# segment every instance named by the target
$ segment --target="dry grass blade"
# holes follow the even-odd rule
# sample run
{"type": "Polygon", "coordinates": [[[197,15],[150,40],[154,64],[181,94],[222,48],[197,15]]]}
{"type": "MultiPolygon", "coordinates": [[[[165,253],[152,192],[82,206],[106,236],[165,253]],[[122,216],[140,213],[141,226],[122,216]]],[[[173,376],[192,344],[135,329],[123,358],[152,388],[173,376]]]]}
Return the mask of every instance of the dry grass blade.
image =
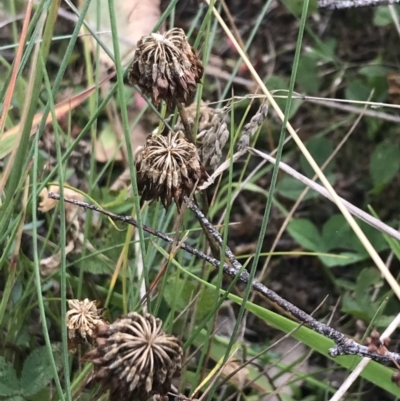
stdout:
{"type": "MultiPolygon", "coordinates": [[[[58,119],[68,114],[69,112],[77,107],[90,97],[96,90],[97,86],[93,86],[55,105],[55,114],[58,119]]],[[[0,140],[0,159],[1,159],[8,155],[16,146],[17,135],[22,126],[21,123],[4,133],[0,140]]],[[[42,119],[43,115],[43,112],[39,112],[33,117],[31,135],[35,134],[38,125],[42,119]]],[[[100,87],[111,79],[116,74],[112,73],[99,82],[98,87],[100,87]]],[[[53,119],[50,113],[46,120],[46,124],[51,123],[53,119]]]]}
{"type": "Polygon", "coordinates": [[[29,0],[27,4],[27,8],[25,14],[19,44],[16,55],[14,61],[11,75],[10,82],[8,86],[3,107],[2,113],[0,119],[0,139],[2,136],[5,122],[6,118],[12,99],[12,95],[13,95],[19,68],[23,52],[30,19],[33,5],[33,1],[29,0]]]}
{"type": "MultiPolygon", "coordinates": [[[[388,235],[400,241],[400,232],[387,225],[374,217],[358,208],[342,198],[339,199],[351,214],[359,218],[365,222],[383,233],[388,235]]],[[[321,194],[321,195],[334,202],[333,198],[327,190],[322,186],[301,174],[283,162],[280,162],[278,167],[307,186],[321,194]]],[[[248,148],[249,152],[266,160],[276,165],[276,159],[254,148],[248,148]]]]}
{"type": "MultiPolygon", "coordinates": [[[[294,129],[288,121],[285,127],[288,131],[304,156],[326,189],[352,229],[390,286],[399,300],[400,298],[400,286],[388,269],[373,246],[343,203],[342,199],[337,195],[334,189],[315,161],[294,129]]],[[[285,119],[284,114],[267,88],[262,80],[257,73],[252,64],[243,51],[224,22],[217,9],[213,6],[213,12],[220,24],[240,55],[256,81],[267,98],[269,103],[283,123],[285,119]]],[[[210,0],[205,1],[210,5],[210,0]]]]}

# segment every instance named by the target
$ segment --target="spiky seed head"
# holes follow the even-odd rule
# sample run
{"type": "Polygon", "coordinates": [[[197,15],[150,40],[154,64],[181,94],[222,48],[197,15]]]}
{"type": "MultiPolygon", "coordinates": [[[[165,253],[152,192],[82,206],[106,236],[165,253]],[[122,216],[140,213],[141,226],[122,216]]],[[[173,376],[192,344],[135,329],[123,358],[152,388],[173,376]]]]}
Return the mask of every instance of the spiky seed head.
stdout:
{"type": "Polygon", "coordinates": [[[140,315],[139,313],[133,312],[109,325],[99,326],[96,332],[96,339],[97,347],[84,356],[84,360],[92,361],[95,369],[94,380],[100,383],[104,390],[109,389],[110,401],[133,400],[146,401],[152,394],[166,395],[170,388],[172,378],[180,376],[183,351],[179,340],[175,337],[164,333],[162,329],[162,321],[149,314],[140,315]]]}
{"type": "Polygon", "coordinates": [[[139,191],[143,199],[149,201],[159,199],[167,209],[173,201],[177,204],[179,210],[185,196],[190,196],[195,187],[202,185],[208,177],[203,166],[200,161],[198,153],[195,145],[187,141],[182,131],[174,132],[170,131],[166,136],[153,134],[149,136],[144,147],[139,152],[136,157],[137,181],[139,191]]]}
{"type": "Polygon", "coordinates": [[[200,81],[203,75],[204,69],[194,50],[188,42],[183,30],[179,28],[174,28],[163,34],[155,33],[142,37],[137,44],[134,59],[128,74],[128,80],[131,85],[137,84],[141,89],[144,94],[151,96],[152,100],[155,105],[159,104],[161,100],[165,101],[171,110],[175,105],[176,100],[186,105],[190,104],[193,99],[197,85],[200,81]]]}
{"type": "Polygon", "coordinates": [[[94,331],[98,325],[105,323],[105,319],[101,314],[103,309],[97,309],[97,301],[91,301],[87,298],[82,301],[76,299],[68,300],[68,305],[69,309],[66,314],[66,323],[68,331],[68,336],[70,345],[70,349],[74,349],[76,345],[85,342],[92,342],[94,331]]]}

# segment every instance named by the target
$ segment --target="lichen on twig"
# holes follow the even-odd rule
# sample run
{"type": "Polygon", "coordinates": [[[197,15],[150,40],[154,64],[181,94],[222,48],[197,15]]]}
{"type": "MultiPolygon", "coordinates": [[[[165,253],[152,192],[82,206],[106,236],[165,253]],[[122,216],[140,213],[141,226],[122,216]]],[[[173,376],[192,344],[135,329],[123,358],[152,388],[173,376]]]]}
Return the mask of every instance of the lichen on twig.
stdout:
{"type": "MultiPolygon", "coordinates": [[[[388,351],[383,354],[378,352],[371,351],[370,347],[356,343],[354,340],[347,338],[344,334],[333,328],[325,324],[318,321],[313,317],[286,300],[257,280],[253,280],[251,283],[253,290],[261,294],[310,328],[335,342],[335,346],[328,350],[330,356],[334,357],[344,355],[356,355],[362,357],[367,357],[381,363],[386,363],[393,362],[400,363],[400,354],[388,351]]],[[[250,275],[237,260],[231,250],[226,245],[225,252],[227,257],[231,264],[223,263],[222,267],[225,274],[246,284],[249,282],[250,275]]],[[[89,203],[72,199],[64,198],[65,202],[74,204],[81,207],[102,213],[107,216],[116,221],[120,221],[138,227],[137,221],[130,216],[123,216],[109,212],[89,203]]],[[[223,241],[219,233],[195,204],[189,203],[189,208],[210,232],[218,244],[222,245],[223,241]]],[[[218,268],[221,264],[219,260],[207,255],[201,251],[184,243],[181,243],[180,249],[193,255],[209,263],[218,268]]],[[[143,224],[143,230],[171,244],[174,242],[174,238],[143,224]]],[[[60,200],[59,194],[49,192],[48,196],[52,199],[60,200]]]]}

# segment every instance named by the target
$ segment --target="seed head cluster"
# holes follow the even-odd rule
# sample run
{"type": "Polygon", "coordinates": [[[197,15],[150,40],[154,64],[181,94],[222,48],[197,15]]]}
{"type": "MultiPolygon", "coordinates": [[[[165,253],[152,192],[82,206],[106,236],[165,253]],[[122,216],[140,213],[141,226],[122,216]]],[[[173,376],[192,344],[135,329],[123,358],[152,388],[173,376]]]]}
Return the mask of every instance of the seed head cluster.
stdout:
{"type": "Polygon", "coordinates": [[[167,209],[174,200],[179,209],[185,196],[190,196],[196,185],[201,185],[208,177],[206,172],[200,161],[198,153],[195,145],[187,141],[182,131],[175,132],[169,132],[166,136],[153,134],[148,138],[144,147],[137,155],[136,159],[137,179],[138,186],[142,199],[150,201],[159,199],[167,209]]]}
{"type": "Polygon", "coordinates": [[[174,28],[163,34],[155,33],[143,37],[139,40],[133,61],[128,76],[128,80],[132,85],[137,84],[145,95],[150,95],[154,104],[157,105],[164,99],[171,110],[174,106],[176,101],[189,105],[192,101],[196,90],[197,83],[199,83],[203,75],[204,69],[194,50],[188,42],[183,30],[179,28],[174,28]]]}
{"type": "Polygon", "coordinates": [[[91,301],[87,298],[82,301],[76,299],[68,300],[69,309],[66,314],[66,323],[68,331],[69,342],[72,349],[78,344],[84,342],[92,342],[94,331],[98,325],[106,323],[101,314],[103,310],[97,308],[96,301],[91,301]]]}
{"type": "Polygon", "coordinates": [[[99,326],[96,331],[96,348],[85,355],[84,359],[93,362],[95,370],[94,380],[100,383],[102,388],[110,390],[109,396],[111,401],[132,400],[146,401],[150,396],[156,394],[164,397],[170,389],[172,378],[180,375],[183,351],[178,339],[163,332],[161,320],[149,314],[142,315],[133,312],[109,325],[99,326]]]}

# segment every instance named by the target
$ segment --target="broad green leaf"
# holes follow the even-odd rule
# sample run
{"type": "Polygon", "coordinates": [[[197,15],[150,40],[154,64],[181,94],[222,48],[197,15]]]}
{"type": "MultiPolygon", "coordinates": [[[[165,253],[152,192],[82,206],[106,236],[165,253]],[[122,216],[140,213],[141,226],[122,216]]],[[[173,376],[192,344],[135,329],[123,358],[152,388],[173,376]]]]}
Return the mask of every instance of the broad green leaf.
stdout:
{"type": "Polygon", "coordinates": [[[372,285],[382,281],[381,275],[378,269],[372,268],[364,268],[358,276],[357,278],[355,296],[356,294],[356,300],[361,309],[366,313],[372,318],[375,313],[376,309],[378,305],[371,303],[370,288],[372,285]]]}
{"type": "Polygon", "coordinates": [[[359,69],[359,73],[368,77],[385,77],[385,80],[389,70],[385,67],[381,65],[369,65],[363,67],[359,69]]]}
{"type": "Polygon", "coordinates": [[[363,101],[367,100],[370,94],[371,90],[371,88],[365,84],[362,80],[358,79],[353,79],[348,85],[345,90],[345,95],[347,99],[352,100],[356,100],[363,101]]]}
{"type": "Polygon", "coordinates": [[[399,170],[400,166],[400,149],[398,144],[393,143],[386,141],[378,145],[375,149],[372,155],[370,165],[370,169],[371,177],[375,186],[383,185],[388,183],[395,177],[399,170]]]}
{"type": "MultiPolygon", "coordinates": [[[[302,13],[304,0],[281,0],[291,13],[297,17],[300,17],[302,13]]],[[[313,13],[317,11],[318,7],[317,0],[310,0],[309,3],[308,10],[307,14],[310,15],[313,13]]]]}
{"type": "MultiPolygon", "coordinates": [[[[357,221],[360,227],[377,252],[380,252],[390,248],[384,237],[382,233],[373,227],[362,221],[357,221]]],[[[368,254],[364,247],[359,240],[355,243],[356,245],[355,250],[358,246],[358,251],[361,253],[368,254]]],[[[355,238],[355,234],[353,233],[353,234],[355,238]]]]}
{"type": "Polygon", "coordinates": [[[326,252],[326,247],[320,234],[317,228],[310,220],[304,219],[293,219],[289,224],[287,229],[290,235],[303,247],[309,250],[317,252],[326,252]]]}
{"type": "Polygon", "coordinates": [[[172,307],[174,306],[180,313],[185,310],[193,299],[198,296],[198,301],[196,311],[196,320],[199,321],[203,319],[209,312],[215,304],[215,291],[211,290],[207,287],[200,287],[195,283],[179,278],[174,275],[168,279],[163,291],[164,298],[168,304],[172,307]]]}
{"type": "Polygon", "coordinates": [[[385,26],[389,25],[393,23],[393,18],[390,11],[389,7],[385,6],[380,6],[382,7],[377,7],[376,10],[373,20],[373,24],[376,26],[385,26]]]}
{"type": "MultiPolygon", "coordinates": [[[[368,255],[364,247],[354,232],[349,226],[343,215],[338,214],[331,217],[324,225],[322,232],[322,237],[328,251],[336,249],[344,249],[354,251],[360,254],[360,261],[368,255]]],[[[388,248],[388,245],[385,240],[382,233],[362,221],[358,221],[360,227],[371,242],[375,249],[379,252],[388,248]]]]}
{"type": "MultiPolygon", "coordinates": [[[[356,356],[342,356],[333,358],[328,354],[328,350],[335,345],[333,341],[314,331],[304,326],[299,327],[298,323],[253,303],[247,301],[246,309],[263,320],[268,324],[286,333],[292,332],[296,328],[298,329],[290,335],[327,358],[334,361],[339,365],[352,371],[356,365],[360,362],[361,358],[356,356]]],[[[395,370],[380,364],[372,360],[359,375],[372,383],[398,397],[400,397],[400,388],[392,382],[391,377],[395,370]]],[[[215,288],[212,284],[208,283],[181,267],[175,260],[173,263],[179,267],[181,271],[207,286],[211,288],[215,288]]],[[[229,293],[228,298],[239,305],[243,302],[241,298],[229,293]]],[[[222,295],[224,290],[220,290],[222,295]]]]}
{"type": "Polygon", "coordinates": [[[306,56],[301,57],[299,61],[297,76],[297,82],[301,89],[308,94],[314,94],[318,92],[320,86],[319,69],[317,66],[317,60],[309,55],[304,55],[306,56]]]}
{"type": "MultiPolygon", "coordinates": [[[[294,178],[289,176],[286,176],[278,181],[276,188],[277,193],[282,196],[289,199],[296,201],[305,188],[305,184],[294,178]]],[[[315,191],[308,191],[308,192],[304,199],[306,200],[318,197],[320,195],[315,191]]]]}
{"type": "Polygon", "coordinates": [[[26,401],[25,398],[19,395],[15,395],[15,396],[10,397],[5,400],[6,401],[26,401]]]}
{"type": "MultiPolygon", "coordinates": [[[[288,92],[289,84],[283,78],[275,75],[272,75],[268,80],[266,85],[273,95],[280,96],[284,98],[276,97],[275,99],[281,110],[285,110],[286,103],[287,99],[283,97],[288,96],[288,92]]],[[[302,99],[297,99],[293,98],[291,103],[291,107],[288,118],[293,117],[302,103],[302,99]]]]}
{"type": "Polygon", "coordinates": [[[331,217],[324,225],[322,231],[322,237],[326,245],[328,250],[341,249],[349,249],[351,250],[355,248],[349,243],[352,236],[352,230],[351,228],[342,214],[336,214],[331,217]]]}
{"type": "Polygon", "coordinates": [[[40,347],[32,352],[27,358],[24,363],[21,376],[21,382],[22,394],[26,397],[32,396],[45,387],[53,377],[53,371],[50,363],[50,359],[46,347],[40,347]]]}
{"type": "Polygon", "coordinates": [[[362,306],[353,298],[349,295],[350,294],[345,293],[342,298],[342,304],[341,311],[344,313],[349,314],[359,319],[369,322],[372,318],[371,314],[366,312],[362,306]]]}
{"type": "Polygon", "coordinates": [[[343,252],[335,256],[319,256],[319,259],[328,267],[341,266],[345,266],[356,263],[365,259],[366,259],[366,256],[362,254],[355,253],[349,252],[343,252]]]}
{"type": "MultiPolygon", "coordinates": [[[[331,141],[323,137],[316,137],[311,139],[306,142],[306,146],[309,151],[318,165],[322,166],[323,164],[329,157],[333,152],[334,148],[331,141]]],[[[300,159],[300,163],[303,170],[308,177],[312,177],[316,174],[310,165],[303,155],[302,155],[300,159]]],[[[331,173],[333,165],[332,161],[324,170],[325,175],[329,175],[331,173]]]]}
{"type": "Polygon", "coordinates": [[[6,361],[4,357],[0,356],[0,396],[5,396],[9,397],[14,395],[18,395],[20,391],[20,383],[18,379],[15,371],[12,365],[7,361],[6,361]]]}
{"type": "Polygon", "coordinates": [[[326,62],[333,62],[335,59],[335,55],[337,44],[337,40],[333,38],[329,38],[324,42],[320,41],[315,44],[315,48],[312,50],[310,54],[317,59],[326,62]]]}

